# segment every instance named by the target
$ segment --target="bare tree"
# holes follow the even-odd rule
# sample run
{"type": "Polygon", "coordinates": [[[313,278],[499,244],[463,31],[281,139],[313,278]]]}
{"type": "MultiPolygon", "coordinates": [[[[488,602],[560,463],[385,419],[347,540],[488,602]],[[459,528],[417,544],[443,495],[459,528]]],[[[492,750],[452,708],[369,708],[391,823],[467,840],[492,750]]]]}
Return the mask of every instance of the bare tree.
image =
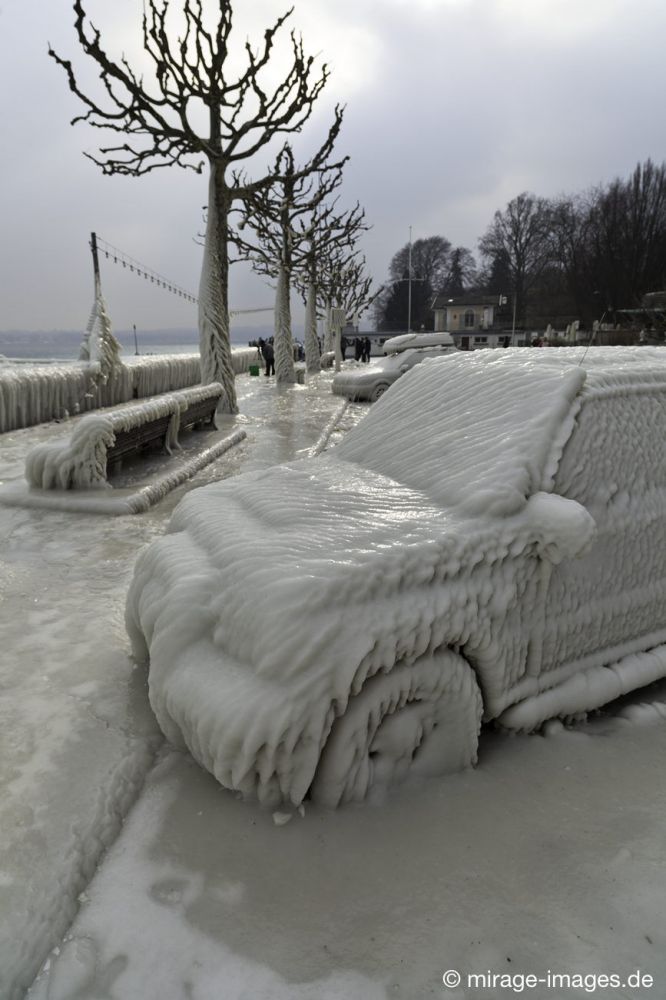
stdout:
{"type": "Polygon", "coordinates": [[[336,119],[325,142],[315,156],[300,169],[296,168],[292,148],[287,142],[278,155],[273,170],[278,180],[272,187],[259,189],[245,203],[238,228],[229,235],[237,248],[249,259],[257,272],[275,279],[276,285],[274,346],[276,362],[276,379],[278,384],[295,382],[290,297],[295,272],[308,270],[313,220],[321,215],[320,208],[323,202],[341,184],[343,168],[348,158],[330,164],[327,160],[339,131],[341,112],[336,119]],[[254,239],[245,235],[248,227],[254,235],[254,239]]]}
{"type": "Polygon", "coordinates": [[[449,240],[442,236],[430,236],[404,245],[393,255],[389,267],[389,280],[376,301],[376,321],[378,329],[393,330],[412,325],[417,329],[432,329],[433,322],[432,305],[433,295],[443,287],[449,270],[451,246],[449,240]]]}
{"type": "Polygon", "coordinates": [[[101,98],[91,97],[82,91],[71,62],[49,48],[49,53],[66,72],[70,88],[88,109],[71,122],[85,121],[93,127],[121,134],[120,144],[100,148],[98,157],[87,154],[107,175],[119,174],[140,176],[157,168],[174,165],[201,172],[206,161],[209,169],[208,212],[199,295],[199,331],[203,382],[221,381],[224,391],[221,409],[232,412],[237,410],[229,331],[228,279],[229,275],[228,218],[232,205],[276,181],[273,172],[251,182],[237,166],[253,156],[279,134],[298,132],[304,126],[330,74],[325,63],[317,76],[313,57],[304,54],[302,39],[291,31],[291,63],[280,83],[269,88],[264,84],[264,71],[271,58],[276,36],[292,13],[292,7],[264,32],[263,41],[256,51],[245,42],[246,69],[232,80],[226,64],[232,49],[232,0],[217,0],[219,10],[215,26],[209,31],[204,22],[203,0],[179,0],[182,5],[182,32],[176,39],[171,29],[170,0],[146,0],[142,24],[143,48],[152,61],[154,79],[148,83],[133,70],[124,56],[114,60],[102,46],[100,32],[89,22],[82,0],[74,0],[75,28],[81,49],[100,67],[101,98]],[[194,125],[199,108],[205,108],[206,126],[200,130],[194,125]]]}
{"type": "Polygon", "coordinates": [[[557,262],[579,315],[587,325],[602,312],[638,307],[646,293],[662,288],[666,277],[666,165],[656,166],[649,160],[638,165],[627,181],[617,178],[607,185],[597,187],[581,195],[560,199],[552,205],[552,226],[557,262]]]}
{"type": "Polygon", "coordinates": [[[545,200],[524,192],[508,203],[504,212],[497,211],[491,224],[479,242],[480,253],[488,260],[503,259],[508,266],[513,286],[511,291],[516,303],[516,316],[524,320],[527,293],[553,257],[553,242],[551,238],[551,215],[549,203],[545,200]]]}
{"type": "Polygon", "coordinates": [[[659,290],[666,276],[666,165],[657,167],[649,159],[644,165],[639,164],[628,180],[615,179],[606,189],[598,191],[591,201],[588,217],[588,247],[589,263],[597,288],[603,296],[604,304],[613,310],[638,306],[645,292],[659,290]]]}
{"type": "Polygon", "coordinates": [[[324,260],[320,259],[317,280],[316,292],[318,304],[324,313],[326,325],[324,349],[328,351],[334,348],[336,370],[340,369],[342,357],[340,340],[341,324],[357,321],[363,312],[372,306],[382,288],[373,291],[371,278],[367,273],[367,267],[365,259],[351,240],[347,246],[329,247],[324,260]]]}
{"type": "Polygon", "coordinates": [[[597,287],[598,279],[594,274],[593,255],[591,251],[593,243],[592,224],[592,208],[598,193],[591,192],[586,195],[560,198],[551,205],[551,221],[555,254],[555,266],[560,269],[565,286],[571,297],[576,312],[587,326],[598,317],[599,301],[597,287]]]}
{"type": "Polygon", "coordinates": [[[412,270],[412,277],[417,278],[427,284],[432,291],[438,291],[445,282],[450,260],[451,244],[444,236],[433,236],[415,240],[411,245],[408,243],[395,253],[389,266],[389,273],[391,281],[395,282],[403,279],[409,268],[410,259],[412,270]]]}
{"type": "Polygon", "coordinates": [[[326,326],[324,348],[327,352],[332,346],[331,309],[344,309],[341,277],[345,272],[349,280],[352,273],[350,268],[359,256],[357,242],[361,233],[370,229],[365,220],[365,212],[358,203],[350,210],[338,210],[337,199],[331,202],[320,202],[312,213],[305,231],[307,247],[301,274],[301,283],[306,301],[306,364],[309,371],[319,370],[320,366],[316,328],[317,308],[323,309],[326,326]],[[308,345],[310,345],[310,357],[308,357],[308,345]]]}

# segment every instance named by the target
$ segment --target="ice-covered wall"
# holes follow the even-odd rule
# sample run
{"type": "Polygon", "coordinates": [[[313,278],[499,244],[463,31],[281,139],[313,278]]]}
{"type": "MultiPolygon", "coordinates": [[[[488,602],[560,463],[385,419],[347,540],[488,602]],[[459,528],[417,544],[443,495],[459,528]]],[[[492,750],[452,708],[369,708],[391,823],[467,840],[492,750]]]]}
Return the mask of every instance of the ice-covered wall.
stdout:
{"type": "MultiPolygon", "coordinates": [[[[533,699],[526,726],[540,722],[534,703],[541,693],[539,650],[552,567],[566,566],[594,545],[595,519],[577,499],[552,492],[558,466],[584,402],[595,395],[625,403],[634,391],[666,392],[666,364],[661,354],[594,354],[584,369],[564,352],[541,360],[542,352],[505,352],[425,362],[399,381],[335,450],[324,455],[228,480],[191,493],[177,508],[166,537],[153,543],[138,559],[127,605],[127,625],[137,659],[149,662],[150,700],[164,733],[176,745],[185,746],[223,785],[272,804],[284,800],[298,804],[308,792],[326,804],[363,799],[374,784],[410,773],[436,774],[474,761],[481,708],[492,719],[522,697],[533,699]]],[[[663,556],[666,543],[666,491],[649,498],[661,511],[654,542],[663,556]]],[[[666,657],[653,656],[649,670],[666,672],[666,657]]],[[[603,645],[587,668],[610,662],[603,645]]],[[[601,700],[607,688],[590,685],[601,700]]]]}
{"type": "MultiPolygon", "coordinates": [[[[194,385],[202,381],[199,354],[186,355],[160,355],[125,358],[108,379],[103,377],[99,366],[80,363],[0,365],[0,432],[28,426],[140,398],[144,398],[194,385]]],[[[258,361],[256,348],[236,348],[231,352],[235,374],[247,372],[249,365],[258,361]]]]}

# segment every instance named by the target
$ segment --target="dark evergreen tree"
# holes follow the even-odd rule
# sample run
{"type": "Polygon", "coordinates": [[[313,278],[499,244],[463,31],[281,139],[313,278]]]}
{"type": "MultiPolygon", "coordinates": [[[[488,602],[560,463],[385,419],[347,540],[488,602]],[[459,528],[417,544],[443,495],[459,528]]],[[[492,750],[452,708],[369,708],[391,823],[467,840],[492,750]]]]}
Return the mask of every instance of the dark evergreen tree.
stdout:
{"type": "Polygon", "coordinates": [[[448,269],[443,287],[439,288],[438,291],[452,298],[463,295],[466,289],[474,285],[477,275],[476,263],[471,252],[466,247],[456,247],[451,251],[448,269]]]}

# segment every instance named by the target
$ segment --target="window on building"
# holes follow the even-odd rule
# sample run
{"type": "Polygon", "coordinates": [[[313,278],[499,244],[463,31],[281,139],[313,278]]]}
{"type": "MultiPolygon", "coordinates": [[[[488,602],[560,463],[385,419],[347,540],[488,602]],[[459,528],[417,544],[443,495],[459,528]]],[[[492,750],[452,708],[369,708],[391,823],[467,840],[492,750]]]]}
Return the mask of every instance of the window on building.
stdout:
{"type": "Polygon", "coordinates": [[[488,337],[484,336],[475,336],[474,339],[474,343],[477,344],[484,344],[488,342],[488,337]]]}
{"type": "Polygon", "coordinates": [[[464,324],[466,328],[473,328],[475,325],[475,314],[473,310],[466,310],[464,317],[464,324]]]}

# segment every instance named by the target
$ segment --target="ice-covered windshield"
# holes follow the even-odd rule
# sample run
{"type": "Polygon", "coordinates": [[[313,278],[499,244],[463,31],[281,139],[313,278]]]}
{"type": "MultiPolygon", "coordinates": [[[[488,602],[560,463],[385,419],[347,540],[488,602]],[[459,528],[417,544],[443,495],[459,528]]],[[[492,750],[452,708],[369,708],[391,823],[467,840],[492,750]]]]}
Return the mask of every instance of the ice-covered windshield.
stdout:
{"type": "MultiPolygon", "coordinates": [[[[539,352],[516,351],[509,357],[505,351],[457,352],[450,357],[437,357],[430,363],[417,365],[411,374],[399,379],[395,387],[336,448],[336,454],[419,491],[443,507],[464,509],[469,513],[507,513],[517,510],[540,480],[541,469],[556,427],[563,419],[585,378],[585,370],[573,365],[537,364],[539,352]]],[[[389,360],[399,366],[412,351],[389,360]]]]}

